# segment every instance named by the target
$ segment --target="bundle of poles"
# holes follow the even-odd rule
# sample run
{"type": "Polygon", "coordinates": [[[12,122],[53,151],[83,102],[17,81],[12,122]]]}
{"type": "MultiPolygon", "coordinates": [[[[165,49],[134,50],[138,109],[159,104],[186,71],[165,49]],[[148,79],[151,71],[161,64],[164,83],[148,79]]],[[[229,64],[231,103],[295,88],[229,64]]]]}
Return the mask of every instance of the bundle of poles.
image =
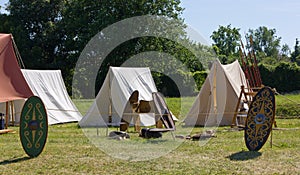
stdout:
{"type": "Polygon", "coordinates": [[[248,53],[247,55],[246,50],[242,41],[243,40],[240,40],[241,44],[241,47],[239,47],[239,51],[242,64],[242,68],[245,74],[247,80],[248,86],[249,87],[253,89],[254,88],[258,88],[262,86],[262,81],[260,73],[258,66],[257,60],[254,49],[252,36],[250,36],[250,49],[248,49],[248,53]]]}

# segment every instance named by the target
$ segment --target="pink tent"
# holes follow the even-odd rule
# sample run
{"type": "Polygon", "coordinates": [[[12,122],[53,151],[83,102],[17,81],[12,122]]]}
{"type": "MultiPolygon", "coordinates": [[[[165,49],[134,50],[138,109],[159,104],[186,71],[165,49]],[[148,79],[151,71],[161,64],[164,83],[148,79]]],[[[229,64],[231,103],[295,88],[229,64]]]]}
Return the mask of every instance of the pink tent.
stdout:
{"type": "Polygon", "coordinates": [[[18,64],[16,56],[14,51],[12,35],[10,34],[0,34],[0,89],[0,102],[6,102],[14,100],[27,98],[31,96],[33,96],[33,94],[21,72],[20,68],[18,64]]]}

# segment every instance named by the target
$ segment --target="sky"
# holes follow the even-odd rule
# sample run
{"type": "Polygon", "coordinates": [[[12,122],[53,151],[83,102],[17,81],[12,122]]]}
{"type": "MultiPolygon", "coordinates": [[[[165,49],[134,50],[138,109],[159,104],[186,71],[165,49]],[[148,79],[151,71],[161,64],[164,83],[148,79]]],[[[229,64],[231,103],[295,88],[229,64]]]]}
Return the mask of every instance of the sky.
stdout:
{"type": "Polygon", "coordinates": [[[300,0],[181,0],[181,6],[185,8],[182,16],[187,24],[196,31],[209,43],[213,42],[210,37],[213,32],[218,30],[219,26],[226,26],[231,24],[231,27],[240,28],[240,33],[243,38],[249,29],[257,29],[261,26],[265,26],[269,29],[276,29],[276,35],[282,39],[280,45],[287,44],[293,52],[294,49],[296,38],[300,39],[300,0]]]}
{"type": "MultiPolygon", "coordinates": [[[[230,24],[233,27],[240,28],[240,33],[243,37],[247,33],[249,29],[257,29],[261,26],[265,26],[269,29],[276,29],[276,35],[282,39],[280,45],[287,44],[293,52],[296,38],[300,38],[300,0],[181,0],[181,6],[185,8],[182,16],[187,24],[201,35],[208,44],[212,43],[210,37],[213,31],[218,30],[219,26],[226,26],[230,24]]],[[[0,0],[0,6],[8,2],[8,0],[0,0]]]]}

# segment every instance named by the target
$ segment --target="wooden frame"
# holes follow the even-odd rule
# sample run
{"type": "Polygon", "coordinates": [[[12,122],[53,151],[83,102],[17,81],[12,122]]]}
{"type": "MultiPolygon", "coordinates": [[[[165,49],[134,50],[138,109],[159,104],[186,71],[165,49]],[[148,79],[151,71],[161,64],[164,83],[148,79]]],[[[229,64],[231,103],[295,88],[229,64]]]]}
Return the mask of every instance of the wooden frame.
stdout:
{"type": "Polygon", "coordinates": [[[249,107],[253,99],[253,98],[262,87],[249,88],[245,88],[245,87],[243,84],[241,87],[241,91],[238,99],[234,114],[234,118],[233,116],[231,127],[240,127],[244,128],[246,119],[247,117],[247,112],[242,110],[241,109],[241,101],[244,95],[245,101],[244,101],[248,106],[249,107]]]}

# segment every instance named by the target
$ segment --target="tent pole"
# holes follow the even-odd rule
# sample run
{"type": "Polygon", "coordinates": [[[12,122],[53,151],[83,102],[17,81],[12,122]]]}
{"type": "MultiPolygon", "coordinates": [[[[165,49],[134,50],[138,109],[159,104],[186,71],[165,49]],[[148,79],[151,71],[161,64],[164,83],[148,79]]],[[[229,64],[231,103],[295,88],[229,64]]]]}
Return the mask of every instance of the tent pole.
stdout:
{"type": "Polygon", "coordinates": [[[232,120],[231,128],[235,127],[233,126],[238,126],[237,117],[237,115],[239,111],[238,111],[240,106],[240,102],[242,98],[242,96],[244,92],[244,85],[242,85],[241,88],[241,90],[238,100],[235,110],[233,119],[232,120]]]}
{"type": "Polygon", "coordinates": [[[9,112],[8,108],[8,104],[9,105],[7,100],[6,104],[6,108],[5,121],[5,129],[9,128],[8,127],[8,110],[9,112]]]}
{"type": "MultiPolygon", "coordinates": [[[[111,82],[110,84],[111,79],[109,76],[109,112],[108,121],[109,125],[108,123],[107,127],[111,126],[112,122],[112,106],[111,91],[111,82]]],[[[109,69],[109,71],[108,74],[110,71],[109,69]]]]}
{"type": "Polygon", "coordinates": [[[218,113],[217,98],[216,85],[217,87],[216,76],[217,70],[217,66],[215,66],[216,68],[214,69],[213,84],[213,101],[214,107],[213,111],[215,116],[216,114],[216,116],[215,120],[216,124],[220,122],[218,120],[218,116],[217,112],[218,113]]]}
{"type": "Polygon", "coordinates": [[[15,121],[14,110],[14,104],[12,100],[11,103],[11,111],[12,123],[13,127],[15,125],[15,121]]]}
{"type": "Polygon", "coordinates": [[[106,131],[106,136],[108,136],[108,130],[110,126],[111,128],[112,124],[112,106],[111,93],[110,86],[111,88],[110,81],[111,78],[109,76],[109,82],[108,80],[109,84],[109,104],[108,109],[109,107],[108,111],[109,115],[108,116],[108,122],[106,128],[107,126],[106,131]]]}

